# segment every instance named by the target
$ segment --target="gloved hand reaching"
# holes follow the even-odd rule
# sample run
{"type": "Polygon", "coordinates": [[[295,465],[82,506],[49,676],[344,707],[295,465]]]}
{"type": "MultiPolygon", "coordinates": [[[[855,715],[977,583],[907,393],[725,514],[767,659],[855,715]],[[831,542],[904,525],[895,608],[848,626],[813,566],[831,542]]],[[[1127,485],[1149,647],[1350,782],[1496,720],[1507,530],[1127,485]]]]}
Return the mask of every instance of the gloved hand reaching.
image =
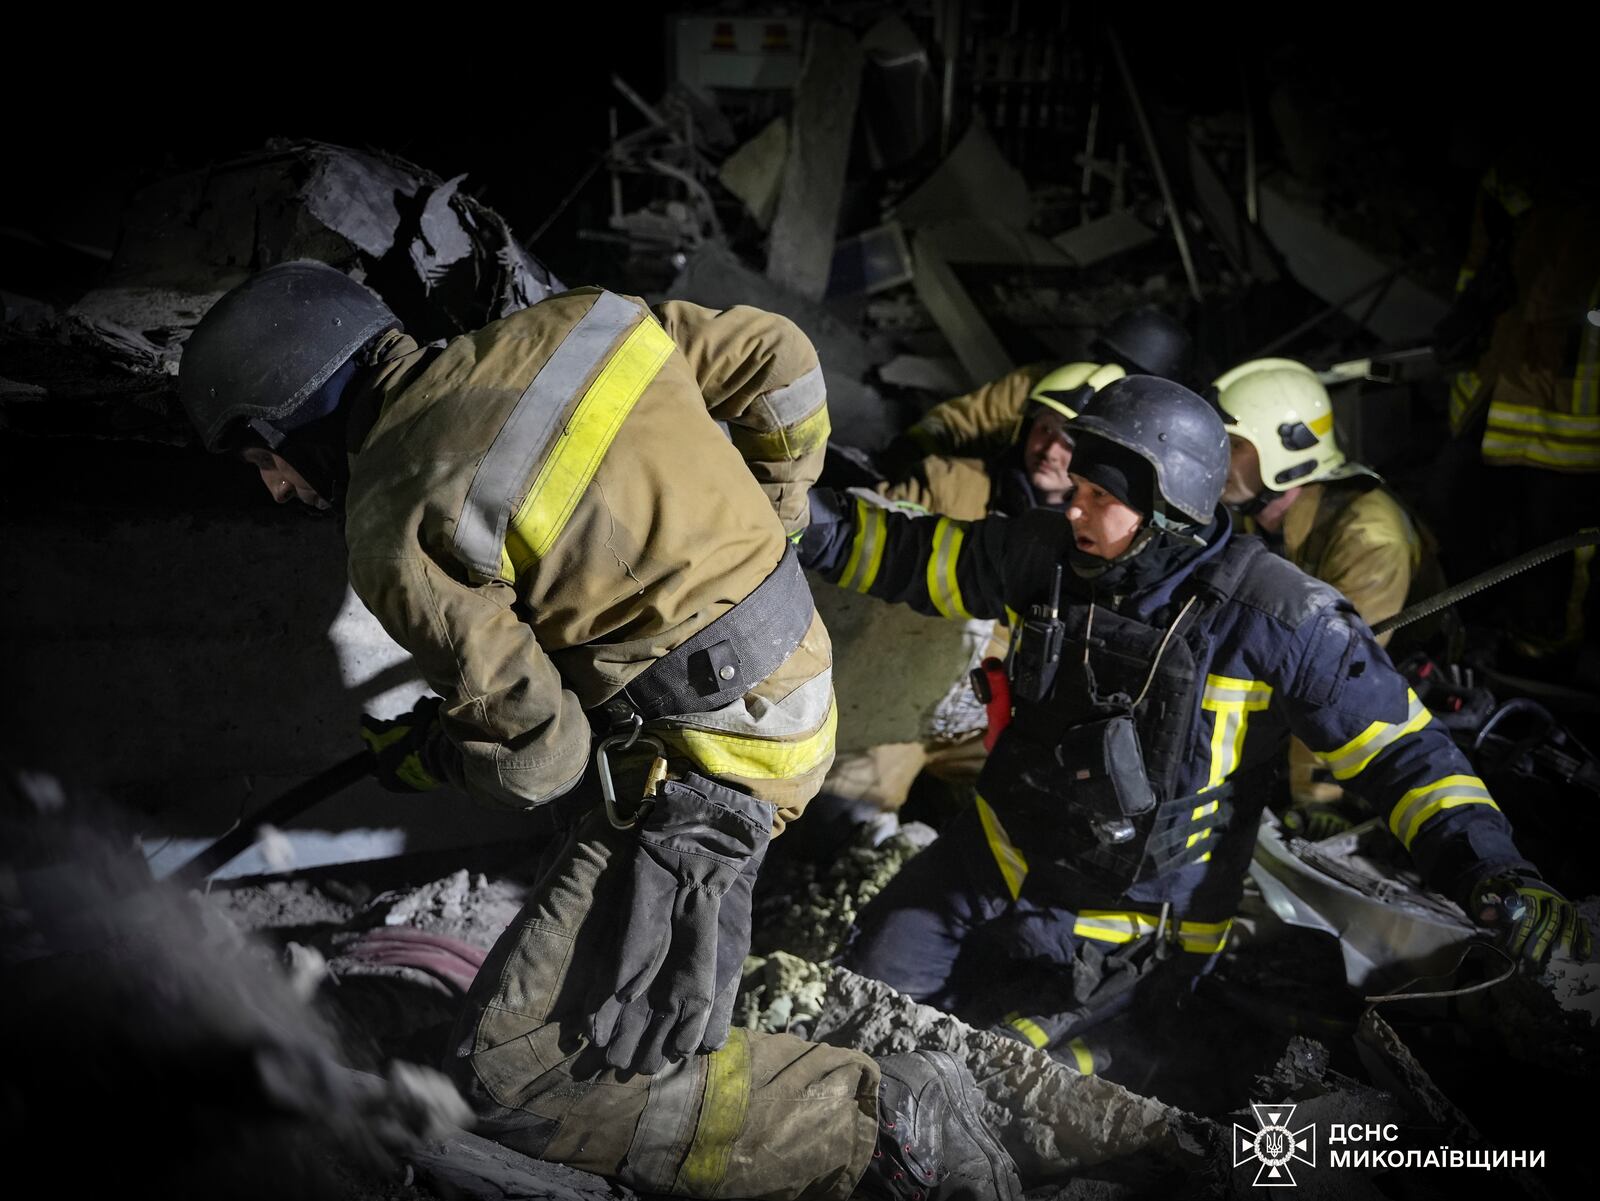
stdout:
{"type": "Polygon", "coordinates": [[[1479,882],[1472,891],[1468,914],[1480,924],[1499,931],[1501,944],[1509,954],[1538,967],[1553,953],[1587,961],[1593,945],[1589,929],[1572,904],[1549,884],[1530,874],[1507,871],[1479,882]]]}
{"type": "Polygon", "coordinates": [[[663,781],[638,827],[618,917],[619,936],[614,964],[597,982],[590,1006],[589,1034],[606,1064],[620,1070],[654,1074],[667,1062],[722,1045],[727,1036],[735,980],[748,949],[750,934],[750,888],[770,837],[774,807],[689,772],[683,779],[663,781]]]}
{"type": "Polygon", "coordinates": [[[455,750],[439,724],[438,712],[441,697],[428,695],[419,699],[409,712],[393,719],[386,719],[363,713],[361,735],[374,757],[373,776],[389,791],[403,793],[430,791],[443,785],[448,777],[443,765],[444,756],[455,750]]]}
{"type": "Polygon", "coordinates": [[[1283,825],[1291,832],[1310,841],[1319,841],[1350,830],[1354,824],[1340,811],[1339,802],[1305,802],[1296,804],[1284,813],[1283,825]]]}

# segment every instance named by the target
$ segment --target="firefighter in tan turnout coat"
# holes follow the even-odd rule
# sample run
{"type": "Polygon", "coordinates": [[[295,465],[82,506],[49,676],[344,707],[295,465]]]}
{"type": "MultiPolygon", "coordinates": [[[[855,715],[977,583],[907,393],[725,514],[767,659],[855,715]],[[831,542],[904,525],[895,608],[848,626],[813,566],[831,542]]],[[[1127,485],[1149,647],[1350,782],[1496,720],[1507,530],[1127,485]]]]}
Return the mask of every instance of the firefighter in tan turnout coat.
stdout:
{"type": "Polygon", "coordinates": [[[479,799],[549,816],[558,835],[523,910],[493,948],[466,1001],[449,1068],[491,1135],[525,1152],[620,1179],[637,1189],[697,1196],[788,1197],[1016,1195],[1012,1163],[970,1107],[971,1079],[951,1056],[926,1051],[886,1059],[728,1027],[750,931],[750,892],[770,837],[799,816],[834,758],[830,646],[790,544],[802,529],[829,427],[820,367],[810,341],[786,319],[743,306],[720,312],[681,302],[657,306],[594,288],[567,292],[442,345],[418,346],[380,300],[333,267],[301,261],[270,268],[221,298],[187,345],[179,391],[208,448],[242,454],[279,498],[344,508],[351,584],[439,695],[401,719],[367,724],[378,775],[398,789],[453,783],[479,799]]]}

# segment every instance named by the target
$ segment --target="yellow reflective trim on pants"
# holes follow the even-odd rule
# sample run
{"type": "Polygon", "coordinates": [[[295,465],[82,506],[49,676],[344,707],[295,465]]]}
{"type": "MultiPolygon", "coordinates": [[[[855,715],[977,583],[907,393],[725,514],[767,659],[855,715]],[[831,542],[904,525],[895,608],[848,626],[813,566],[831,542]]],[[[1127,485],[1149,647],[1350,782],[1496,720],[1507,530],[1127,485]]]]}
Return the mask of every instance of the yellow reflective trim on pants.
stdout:
{"type": "Polygon", "coordinates": [[[1200,842],[1210,838],[1212,831],[1211,827],[1188,836],[1186,843],[1186,849],[1192,849],[1193,846],[1200,842]]]}
{"type": "Polygon", "coordinates": [[[584,394],[567,423],[557,437],[528,494],[511,521],[506,535],[511,561],[520,572],[547,554],[561,533],[626,417],[676,345],[654,320],[647,317],[630,332],[584,394]]]}
{"type": "Polygon", "coordinates": [[[956,577],[956,568],[965,532],[965,525],[946,517],[939,517],[935,528],[932,552],[927,563],[926,582],[929,595],[935,607],[943,617],[953,620],[970,620],[974,617],[965,607],[956,577]]]}
{"type": "Polygon", "coordinates": [[[1600,415],[1593,412],[1568,413],[1531,406],[1491,402],[1482,449],[1485,460],[1518,460],[1552,468],[1574,470],[1600,470],[1600,415]]]}
{"type": "MultiPolygon", "coordinates": [[[[1075,936],[1118,944],[1124,944],[1155,934],[1160,927],[1160,916],[1139,911],[1118,911],[1084,910],[1077,915],[1073,932],[1075,936]]],[[[1231,929],[1232,918],[1219,922],[1180,921],[1175,924],[1177,940],[1181,949],[1188,952],[1210,954],[1221,950],[1231,929]]]]}
{"type": "Polygon", "coordinates": [[[1018,898],[1029,869],[1026,859],[1021,852],[1010,840],[998,817],[985,799],[980,794],[976,799],[976,807],[986,840],[1013,901],[1018,898]]]}
{"type": "Polygon", "coordinates": [[[1329,769],[1336,780],[1344,781],[1359,775],[1379,754],[1400,739],[1423,728],[1433,720],[1433,715],[1422,703],[1413,690],[1407,689],[1408,709],[1405,719],[1400,723],[1373,722],[1351,741],[1330,752],[1315,752],[1319,760],[1329,769]]]}
{"type": "Polygon", "coordinates": [[[727,1044],[707,1057],[705,1092],[691,1146],[677,1177],[673,1191],[693,1196],[706,1197],[716,1196],[726,1175],[734,1143],[745,1126],[751,1091],[751,1065],[747,1030],[736,1027],[730,1029],[727,1044]]]}
{"type": "Polygon", "coordinates": [[[856,497],[856,529],[845,568],[838,581],[840,587],[854,590],[864,594],[869,591],[880,569],[887,541],[887,518],[882,508],[856,497]]]}
{"type": "Polygon", "coordinates": [[[1199,821],[1217,811],[1219,807],[1219,802],[1213,801],[1197,807],[1192,811],[1191,821],[1199,821]]]}
{"type": "Polygon", "coordinates": [[[1049,1042],[1048,1035],[1038,1024],[1014,1011],[1005,1018],[1006,1023],[1016,1030],[1033,1046],[1040,1049],[1045,1048],[1049,1042]]]}
{"type": "Polygon", "coordinates": [[[1210,767],[1207,788],[1219,786],[1240,765],[1249,712],[1265,710],[1269,707],[1273,688],[1265,682],[1208,674],[1202,696],[1201,707],[1216,714],[1210,745],[1210,767]]]}
{"type": "Polygon", "coordinates": [[[1468,804],[1484,804],[1499,810],[1482,780],[1474,775],[1459,774],[1445,777],[1407,792],[1394,807],[1389,818],[1389,828],[1408,850],[1423,824],[1431,817],[1446,810],[1468,804]]]}
{"type": "Polygon", "coordinates": [[[729,427],[730,440],[744,459],[759,461],[790,461],[798,459],[825,443],[831,432],[831,424],[828,409],[825,405],[794,425],[767,432],[759,432],[736,426],[729,427]]]}
{"type": "Polygon", "coordinates": [[[830,703],[825,721],[814,733],[792,742],[749,737],[688,727],[671,727],[655,730],[666,743],[696,762],[704,773],[712,777],[729,776],[751,779],[785,779],[802,775],[820,766],[834,752],[838,717],[836,704],[830,703]]]}
{"type": "Polygon", "coordinates": [[[1077,1069],[1083,1075],[1092,1077],[1095,1073],[1095,1064],[1093,1054],[1082,1038],[1074,1038],[1067,1043],[1067,1048],[1073,1055],[1077,1069]]]}

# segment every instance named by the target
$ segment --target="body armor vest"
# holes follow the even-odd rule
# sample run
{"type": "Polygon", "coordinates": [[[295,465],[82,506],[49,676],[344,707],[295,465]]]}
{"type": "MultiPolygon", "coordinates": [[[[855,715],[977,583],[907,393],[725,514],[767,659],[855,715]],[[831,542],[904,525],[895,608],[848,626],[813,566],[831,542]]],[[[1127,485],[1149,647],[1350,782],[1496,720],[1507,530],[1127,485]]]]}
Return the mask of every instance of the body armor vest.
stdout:
{"type": "Polygon", "coordinates": [[[1257,539],[1235,537],[1214,563],[1201,566],[1179,592],[1174,617],[1164,626],[1151,625],[1075,599],[1061,606],[1059,661],[1043,670],[1025,658],[1045,640],[1026,624],[1012,658],[1012,678],[1027,678],[1037,698],[1013,692],[1015,714],[990,754],[977,788],[995,809],[1014,842],[1030,854],[1072,869],[1098,888],[1121,894],[1131,885],[1200,858],[1216,841],[1190,837],[1228,824],[1233,778],[1199,796],[1174,797],[1178,774],[1196,734],[1199,695],[1210,659],[1213,619],[1230,600],[1263,546],[1257,539]],[[1127,787],[1130,746],[1148,786],[1148,802],[1137,813],[1139,786],[1127,787]],[[1107,827],[1120,824],[1123,837],[1115,842],[1107,838],[1107,827]],[[1199,820],[1192,814],[1213,800],[1218,805],[1199,820]],[[1124,802],[1121,815],[1107,811],[1118,797],[1124,802]]]}

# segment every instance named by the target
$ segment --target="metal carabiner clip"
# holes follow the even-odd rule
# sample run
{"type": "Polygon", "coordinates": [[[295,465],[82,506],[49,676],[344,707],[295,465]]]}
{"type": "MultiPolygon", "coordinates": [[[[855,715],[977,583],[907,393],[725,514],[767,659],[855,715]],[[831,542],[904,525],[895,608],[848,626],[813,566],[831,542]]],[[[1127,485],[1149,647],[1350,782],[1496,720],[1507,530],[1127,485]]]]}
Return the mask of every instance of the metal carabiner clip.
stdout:
{"type": "Polygon", "coordinates": [[[635,827],[647,811],[642,798],[631,817],[625,818],[621,815],[611,770],[609,754],[612,750],[625,751],[642,741],[652,746],[658,759],[664,756],[664,744],[657,737],[641,734],[644,719],[637,713],[632,713],[627,728],[606,736],[597,743],[595,751],[595,762],[602,796],[608,821],[617,830],[626,830],[635,827]]]}

